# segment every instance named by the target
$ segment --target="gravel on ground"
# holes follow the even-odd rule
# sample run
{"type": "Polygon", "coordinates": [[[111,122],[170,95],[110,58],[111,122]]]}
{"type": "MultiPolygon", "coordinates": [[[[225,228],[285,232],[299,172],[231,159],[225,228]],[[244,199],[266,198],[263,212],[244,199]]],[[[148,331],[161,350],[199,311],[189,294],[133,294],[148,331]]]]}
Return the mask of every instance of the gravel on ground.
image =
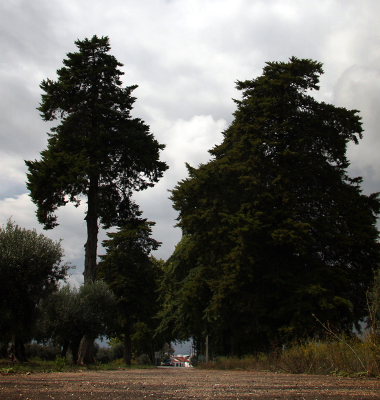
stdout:
{"type": "Polygon", "coordinates": [[[300,399],[308,400],[331,399],[380,399],[380,380],[367,378],[350,378],[333,376],[280,374],[263,372],[203,370],[191,368],[170,368],[138,369],[129,369],[113,371],[98,371],[51,373],[11,374],[0,376],[0,400],[28,400],[107,399],[158,399],[162,400],[197,399],[300,399]]]}

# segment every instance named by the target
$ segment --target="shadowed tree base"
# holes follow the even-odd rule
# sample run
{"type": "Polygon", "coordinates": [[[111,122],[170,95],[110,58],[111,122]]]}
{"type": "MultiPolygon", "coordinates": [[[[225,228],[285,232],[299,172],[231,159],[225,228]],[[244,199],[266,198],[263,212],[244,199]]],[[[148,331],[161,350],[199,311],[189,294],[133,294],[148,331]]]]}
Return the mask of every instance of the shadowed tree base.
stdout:
{"type": "Polygon", "coordinates": [[[85,335],[82,339],[79,347],[77,364],[79,365],[90,364],[94,364],[95,362],[93,354],[94,339],[90,337],[85,335]]]}

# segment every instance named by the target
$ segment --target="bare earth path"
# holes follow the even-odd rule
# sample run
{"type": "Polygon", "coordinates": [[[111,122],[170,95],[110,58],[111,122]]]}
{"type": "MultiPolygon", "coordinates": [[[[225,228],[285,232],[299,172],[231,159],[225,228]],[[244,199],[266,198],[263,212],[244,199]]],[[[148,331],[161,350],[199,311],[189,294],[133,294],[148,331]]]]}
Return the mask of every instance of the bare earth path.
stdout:
{"type": "Polygon", "coordinates": [[[311,399],[380,399],[380,381],[376,379],[355,379],[324,376],[279,374],[260,372],[224,371],[216,371],[179,368],[158,368],[150,369],[91,372],[34,374],[26,375],[0,375],[0,400],[85,399],[166,399],[170,400],[187,399],[311,399]]]}

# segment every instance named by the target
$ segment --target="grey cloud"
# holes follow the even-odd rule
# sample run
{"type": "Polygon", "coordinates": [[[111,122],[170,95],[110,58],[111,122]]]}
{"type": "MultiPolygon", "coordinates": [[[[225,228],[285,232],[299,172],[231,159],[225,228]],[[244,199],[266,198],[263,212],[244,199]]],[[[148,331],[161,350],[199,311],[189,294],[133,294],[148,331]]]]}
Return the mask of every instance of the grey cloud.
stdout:
{"type": "MultiPolygon", "coordinates": [[[[109,35],[113,53],[124,65],[124,85],[138,84],[133,115],[144,119],[160,142],[168,145],[162,156],[171,167],[155,188],[136,194],[136,199],[147,218],[157,223],[153,230],[156,239],[164,243],[156,256],[168,258],[180,237],[180,231],[173,228],[177,214],[172,208],[168,191],[180,180],[186,177],[185,161],[194,166],[209,159],[208,149],[221,141],[221,132],[231,122],[235,105],[230,98],[241,98],[234,85],[235,80],[251,79],[261,74],[265,61],[284,61],[293,56],[310,58],[323,62],[326,74],[322,78],[321,91],[316,97],[341,106],[361,110],[365,132],[360,146],[350,146],[348,154],[352,161],[351,174],[365,176],[364,189],[369,192],[378,190],[380,178],[377,157],[379,120],[377,111],[380,90],[379,63],[379,26],[380,2],[373,0],[354,1],[304,0],[233,1],[223,0],[166,1],[162,0],[121,1],[59,0],[4,1],[0,7],[0,48],[2,55],[0,62],[0,223],[5,223],[11,214],[20,225],[41,229],[34,216],[35,207],[23,192],[26,170],[22,159],[35,159],[45,147],[49,125],[40,120],[37,109],[41,92],[38,85],[45,78],[55,79],[55,74],[67,52],[76,50],[74,41],[85,37],[109,35]]],[[[72,279],[79,282],[83,268],[83,247],[85,240],[84,205],[79,211],[66,206],[61,212],[59,227],[46,233],[55,238],[62,238],[68,259],[74,260],[78,267],[72,279]]],[[[102,231],[100,241],[106,236],[102,231]]]]}
{"type": "Polygon", "coordinates": [[[359,110],[362,119],[364,131],[363,138],[358,146],[351,144],[349,146],[348,156],[352,163],[352,167],[359,171],[363,169],[363,174],[368,176],[379,189],[380,185],[380,161],[378,155],[378,150],[380,146],[380,137],[378,128],[380,124],[380,116],[378,109],[380,102],[380,68],[376,68],[365,66],[354,65],[346,70],[342,75],[338,81],[335,90],[335,102],[338,104],[347,108],[359,110]]]}
{"type": "MultiPolygon", "coordinates": [[[[0,104],[1,111],[0,128],[0,139],[2,143],[6,143],[6,151],[17,154],[21,157],[36,157],[46,142],[46,133],[49,129],[49,125],[42,122],[36,109],[40,100],[39,96],[32,92],[28,89],[26,79],[8,76],[5,80],[0,78],[1,91],[0,104]]],[[[4,147],[0,150],[4,151],[4,147]]]]}

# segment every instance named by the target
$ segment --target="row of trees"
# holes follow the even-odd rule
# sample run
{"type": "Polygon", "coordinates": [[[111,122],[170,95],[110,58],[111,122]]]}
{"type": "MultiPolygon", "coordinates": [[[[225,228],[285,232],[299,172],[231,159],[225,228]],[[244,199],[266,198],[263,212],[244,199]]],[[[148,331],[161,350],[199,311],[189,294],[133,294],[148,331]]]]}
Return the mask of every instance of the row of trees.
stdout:
{"type": "MultiPolygon", "coordinates": [[[[338,332],[349,332],[368,315],[366,293],[373,281],[373,272],[379,269],[380,253],[376,223],[380,208],[379,194],[364,195],[360,187],[361,177],[349,177],[346,151],[348,142],[358,143],[363,135],[359,112],[316,101],[309,93],[318,89],[319,77],[323,72],[321,63],[292,57],[289,62],[267,63],[260,78],[236,83],[243,100],[235,100],[237,107],[232,124],[224,133],[223,142],[210,150],[211,161],[195,168],[188,165],[189,177],[178,183],[171,196],[183,236],[173,254],[165,264],[148,257],[160,244],[150,237],[152,224],[141,218],[141,211],[131,199],[132,193],[154,185],[168,167],[159,158],[159,152],[165,147],[156,141],[144,122],[129,115],[135,99],[130,95],[136,86],[121,88],[121,65],[109,52],[109,39],[95,37],[75,42],[79,51],[67,55],[57,81],[47,80],[40,85],[44,92],[39,109],[44,120],[60,119],[60,123],[49,132],[48,148],[41,153],[41,160],[27,161],[29,194],[37,206],[37,218],[48,230],[57,225],[55,210],[69,201],[79,204],[81,197],[87,198],[87,241],[85,245],[85,284],[102,279],[116,296],[114,333],[124,340],[124,359],[129,363],[131,356],[131,337],[156,337],[151,349],[158,346],[158,338],[183,339],[194,337],[200,346],[208,336],[216,354],[242,354],[265,349],[272,343],[283,343],[296,337],[321,336],[321,327],[313,315],[338,332]],[[97,265],[98,219],[104,228],[119,227],[104,243],[107,253],[97,265]]],[[[80,362],[92,362],[93,333],[85,331],[78,354],[80,362]]]]}
{"type": "MultiPolygon", "coordinates": [[[[202,305],[199,301],[203,296],[195,291],[192,279],[180,279],[178,261],[183,260],[189,242],[185,239],[177,247],[175,253],[166,264],[151,257],[144,259],[144,248],[146,240],[156,243],[150,236],[149,224],[139,230],[136,226],[128,232],[126,228],[115,234],[107,243],[107,253],[99,266],[99,274],[103,277],[107,275],[107,283],[102,280],[87,283],[78,289],[69,285],[58,288],[58,281],[67,275],[67,265],[59,267],[54,258],[46,258],[46,254],[51,254],[61,245],[34,232],[19,228],[9,221],[6,227],[0,230],[1,267],[0,272],[0,281],[5,282],[9,288],[18,287],[17,295],[8,297],[9,292],[2,291],[1,304],[2,321],[0,335],[0,346],[5,351],[8,342],[12,342],[14,354],[19,361],[26,361],[24,344],[32,339],[40,343],[51,344],[61,347],[61,356],[65,357],[70,347],[74,363],[77,359],[81,339],[85,335],[93,340],[100,336],[113,337],[112,343],[124,343],[124,362],[130,365],[132,354],[136,358],[142,354],[148,355],[153,364],[155,351],[162,349],[166,341],[173,339],[185,339],[190,336],[197,339],[198,350],[202,352],[202,346],[205,325],[202,321],[202,305]],[[36,264],[35,254],[40,254],[45,262],[36,264]],[[46,280],[55,280],[54,285],[46,286],[46,280]],[[198,294],[198,305],[198,309],[192,309],[198,294]],[[157,289],[160,285],[161,299],[157,299],[157,289]],[[27,282],[20,277],[29,273],[27,282]],[[10,274],[11,269],[16,269],[19,274],[10,274]],[[108,286],[113,285],[116,295],[108,286]],[[185,301],[177,302],[182,295],[185,301]]],[[[372,325],[372,340],[376,340],[380,317],[380,273],[377,272],[373,288],[368,295],[370,320],[372,325]]],[[[212,337],[212,351],[218,355],[223,351],[219,342],[212,337]]],[[[257,350],[247,341],[247,351],[257,350]]],[[[216,336],[219,341],[223,340],[223,330],[216,336]]]]}

